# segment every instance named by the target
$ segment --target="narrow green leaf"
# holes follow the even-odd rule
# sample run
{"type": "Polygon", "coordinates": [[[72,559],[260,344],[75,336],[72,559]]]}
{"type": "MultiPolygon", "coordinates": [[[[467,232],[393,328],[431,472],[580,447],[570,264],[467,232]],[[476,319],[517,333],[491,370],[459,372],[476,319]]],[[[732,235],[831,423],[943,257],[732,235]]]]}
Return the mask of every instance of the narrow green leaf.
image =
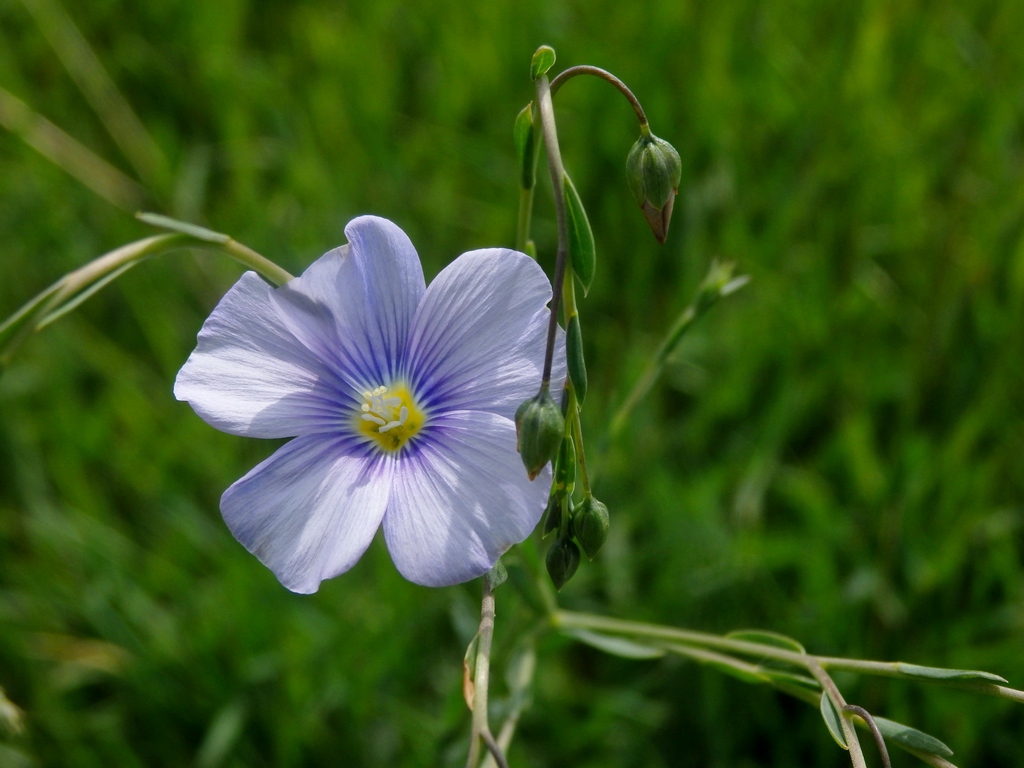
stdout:
{"type": "Polygon", "coordinates": [[[601,634],[583,629],[570,629],[562,630],[564,634],[597,649],[610,654],[630,659],[650,659],[659,658],[665,655],[665,650],[618,637],[601,634]]]}
{"type": "Polygon", "coordinates": [[[555,64],[556,56],[554,49],[546,45],[542,45],[537,49],[532,58],[531,65],[531,77],[534,81],[546,73],[555,64]]]}
{"type": "Polygon", "coordinates": [[[75,309],[116,279],[140,262],[136,260],[127,263],[98,280],[53,311],[49,313],[38,322],[36,330],[41,330],[75,309]]]}
{"type": "Polygon", "coordinates": [[[949,747],[935,737],[913,728],[885,718],[874,716],[874,720],[883,736],[897,744],[918,751],[950,758],[954,753],[949,747]]]}
{"type": "Polygon", "coordinates": [[[802,654],[806,653],[805,649],[798,641],[783,635],[769,631],[757,630],[737,630],[725,636],[730,639],[770,646],[787,650],[802,654]]]}
{"type": "Polygon", "coordinates": [[[820,699],[820,709],[822,716],[829,731],[833,738],[839,746],[845,750],[849,749],[845,737],[840,716],[833,704],[825,692],[822,692],[820,699]]]}
{"type": "Polygon", "coordinates": [[[821,690],[820,686],[814,678],[808,676],[760,666],[758,672],[772,682],[778,682],[798,686],[812,691],[816,693],[821,690]]]}
{"type": "Polygon", "coordinates": [[[196,225],[181,221],[159,214],[143,212],[136,214],[136,218],[140,221],[155,227],[188,235],[205,242],[220,244],[228,243],[231,239],[228,235],[210,230],[196,225]]]}
{"type": "Polygon", "coordinates": [[[6,320],[0,326],[0,348],[17,334],[30,322],[37,318],[43,310],[46,303],[62,286],[60,282],[52,285],[37,295],[6,320]]]}
{"type": "Polygon", "coordinates": [[[513,134],[520,170],[520,184],[522,188],[528,190],[533,188],[535,181],[535,164],[534,160],[535,148],[535,141],[534,122],[532,108],[532,101],[516,116],[513,134]]]}
{"type": "Polygon", "coordinates": [[[565,182],[565,195],[567,206],[567,215],[569,227],[569,247],[573,269],[581,284],[585,296],[588,292],[594,276],[596,265],[596,252],[593,234],[584,208],[577,191],[567,173],[564,178],[565,182]]]}
{"type": "Polygon", "coordinates": [[[897,662],[897,670],[901,676],[923,679],[929,679],[945,681],[979,681],[1000,684],[1005,684],[1009,681],[996,674],[982,671],[950,669],[930,667],[913,664],[897,662]]]}
{"type": "Polygon", "coordinates": [[[568,373],[576,393],[577,400],[581,405],[586,397],[587,389],[587,374],[583,350],[582,334],[578,315],[573,315],[569,322],[566,335],[566,352],[568,373]]]}
{"type": "Polygon", "coordinates": [[[700,659],[701,663],[710,668],[738,679],[743,682],[750,684],[765,684],[767,681],[765,677],[747,668],[740,662],[734,665],[723,660],[713,659],[700,659]]]}

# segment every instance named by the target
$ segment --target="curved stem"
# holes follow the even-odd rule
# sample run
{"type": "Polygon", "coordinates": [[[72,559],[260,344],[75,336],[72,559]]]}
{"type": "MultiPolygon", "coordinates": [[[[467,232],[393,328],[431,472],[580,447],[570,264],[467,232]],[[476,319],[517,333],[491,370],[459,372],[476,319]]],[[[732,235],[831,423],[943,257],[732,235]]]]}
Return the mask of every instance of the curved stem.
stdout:
{"type": "Polygon", "coordinates": [[[604,69],[587,65],[581,65],[566,69],[557,76],[550,84],[550,89],[552,96],[566,82],[576,76],[589,74],[605,80],[615,86],[626,98],[633,108],[638,118],[642,131],[649,134],[648,122],[644,111],[638,100],[625,83],[604,69]]]}
{"type": "Polygon", "coordinates": [[[542,388],[549,384],[556,333],[558,310],[564,281],[568,248],[568,226],[564,191],[565,175],[560,153],[549,82],[547,77],[542,75],[536,82],[538,111],[540,116],[551,178],[558,225],[558,245],[551,303],[551,310],[542,380],[542,388]]]}
{"type": "Polygon", "coordinates": [[[861,718],[870,731],[880,755],[883,764],[883,768],[891,768],[891,763],[882,733],[872,715],[864,708],[857,705],[847,704],[844,710],[861,718]]]}
{"type": "Polygon", "coordinates": [[[847,710],[847,705],[837,686],[815,657],[806,656],[805,666],[823,689],[823,695],[828,697],[838,714],[843,733],[850,755],[853,768],[866,768],[865,758],[857,736],[855,728],[847,710]]]}
{"type": "Polygon", "coordinates": [[[253,250],[227,236],[216,242],[179,232],[153,236],[118,248],[69,273],[38,294],[0,325],[0,366],[6,365],[22,342],[30,335],[72,310],[98,290],[137,264],[149,257],[184,248],[195,248],[220,252],[258,273],[274,285],[281,285],[293,278],[289,273],[253,250]]]}

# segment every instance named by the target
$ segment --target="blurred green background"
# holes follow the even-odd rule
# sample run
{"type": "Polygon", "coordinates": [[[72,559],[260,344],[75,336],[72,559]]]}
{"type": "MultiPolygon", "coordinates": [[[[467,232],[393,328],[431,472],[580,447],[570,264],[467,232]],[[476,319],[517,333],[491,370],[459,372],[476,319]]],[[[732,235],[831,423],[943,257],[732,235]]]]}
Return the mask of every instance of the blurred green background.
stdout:
{"type": "MultiPolygon", "coordinates": [[[[629,107],[605,82],[573,80],[556,100],[565,160],[589,212],[599,249],[598,275],[582,310],[591,385],[583,420],[595,458],[608,419],[715,256],[736,261],[753,283],[717,307],[681,345],[666,376],[600,460],[597,493],[612,509],[612,540],[560,595],[564,606],[713,631],[757,626],[797,636],[814,652],[993,670],[1024,686],[1024,3],[980,0],[924,2],[500,0],[472,3],[89,0],[66,10],[156,144],[111,135],[127,125],[108,103],[94,109],[75,82],[92,71],[65,36],[51,0],[0,0],[0,86],[145,187],[121,186],[123,209],[139,205],[224,230],[295,272],[341,241],[344,223],[365,211],[393,218],[417,243],[429,278],[460,251],[513,242],[517,195],[511,121],[531,96],[528,59],[541,42],[555,46],[561,67],[591,63],[619,74],[644,102],[653,130],[679,148],[685,170],[668,243],[658,248],[623,183],[624,158],[638,131],[629,107]]],[[[0,734],[0,766],[456,766],[464,763],[469,717],[461,698],[461,655],[476,626],[479,585],[428,591],[398,577],[380,540],[354,569],[307,598],[290,594],[228,534],[216,510],[221,491],[277,446],[215,433],[170,393],[205,316],[241,271],[218,256],[179,254],[145,264],[28,344],[0,381],[0,685],[26,716],[22,735],[0,734]]],[[[550,636],[541,640],[534,700],[509,755],[514,766],[848,765],[811,707],[681,661],[629,662],[550,636]]],[[[8,96],[0,147],[0,315],[6,315],[61,274],[150,231],[27,145],[8,96]]],[[[1023,766],[1024,707],[948,689],[839,677],[849,700],[943,738],[961,765],[1023,766]]],[[[497,677],[530,616],[513,589],[498,590],[497,677]]],[[[555,230],[545,176],[534,222],[542,262],[550,268],[555,230]]],[[[893,765],[920,764],[900,752],[893,765]]]]}

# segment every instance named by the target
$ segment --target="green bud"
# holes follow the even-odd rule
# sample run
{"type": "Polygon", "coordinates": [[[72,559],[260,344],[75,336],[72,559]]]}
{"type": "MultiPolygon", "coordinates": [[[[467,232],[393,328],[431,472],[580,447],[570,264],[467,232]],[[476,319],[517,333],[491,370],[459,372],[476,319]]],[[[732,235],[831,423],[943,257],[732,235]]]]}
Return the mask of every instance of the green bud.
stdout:
{"type": "Polygon", "coordinates": [[[578,568],[580,561],[580,552],[576,544],[569,537],[560,537],[550,547],[546,556],[546,567],[553,584],[558,592],[572,577],[578,568]]]}
{"type": "Polygon", "coordinates": [[[609,515],[606,505],[592,497],[587,497],[576,509],[572,518],[572,524],[575,537],[591,561],[606,541],[610,525],[609,520],[609,515]]]}
{"type": "Polygon", "coordinates": [[[564,430],[564,419],[559,408],[552,399],[545,385],[536,396],[520,405],[515,414],[517,433],[517,447],[528,473],[529,478],[533,480],[553,457],[558,449],[564,430]]]}
{"type": "Polygon", "coordinates": [[[665,243],[675,197],[678,191],[681,175],[681,162],[677,151],[667,142],[655,136],[648,131],[637,140],[627,158],[626,169],[627,181],[634,197],[641,208],[652,231],[659,243],[665,243]]]}
{"type": "MultiPolygon", "coordinates": [[[[563,506],[563,500],[567,500],[565,494],[554,489],[549,498],[544,515],[544,522],[542,532],[542,538],[546,538],[552,531],[557,531],[561,526],[563,506]]],[[[571,509],[571,500],[568,500],[568,505],[571,509]]]]}
{"type": "Polygon", "coordinates": [[[570,319],[566,333],[566,355],[569,378],[574,386],[578,404],[582,404],[586,396],[587,390],[587,374],[583,351],[583,345],[581,329],[578,315],[573,315],[570,319]]]}

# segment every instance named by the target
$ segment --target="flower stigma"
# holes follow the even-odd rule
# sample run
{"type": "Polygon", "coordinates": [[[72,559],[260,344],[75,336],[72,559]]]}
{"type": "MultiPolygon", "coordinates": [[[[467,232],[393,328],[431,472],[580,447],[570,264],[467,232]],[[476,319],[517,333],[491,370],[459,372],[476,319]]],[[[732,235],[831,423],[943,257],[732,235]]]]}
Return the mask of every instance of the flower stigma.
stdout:
{"type": "Polygon", "coordinates": [[[361,432],[371,438],[387,451],[397,451],[414,435],[422,428],[425,420],[424,414],[417,406],[411,393],[406,386],[400,385],[390,390],[385,386],[378,386],[375,390],[362,392],[364,401],[358,414],[358,427],[361,432]]]}

